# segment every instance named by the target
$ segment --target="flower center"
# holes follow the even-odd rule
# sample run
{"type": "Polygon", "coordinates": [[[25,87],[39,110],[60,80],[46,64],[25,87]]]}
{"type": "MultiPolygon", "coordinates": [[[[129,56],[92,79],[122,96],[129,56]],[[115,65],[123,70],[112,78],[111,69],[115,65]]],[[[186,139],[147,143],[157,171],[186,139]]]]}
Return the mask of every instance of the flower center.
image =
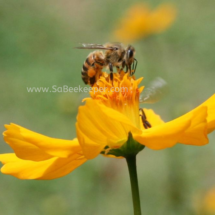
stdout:
{"type": "Polygon", "coordinates": [[[102,103],[108,107],[112,108],[126,115],[138,128],[140,127],[139,108],[139,96],[142,91],[144,87],[137,88],[139,84],[143,78],[138,79],[136,80],[134,76],[129,76],[129,74],[122,71],[120,72],[116,73],[113,74],[113,80],[110,79],[110,75],[103,71],[99,79],[93,86],[90,92],[90,96],[94,99],[100,100],[102,103]]]}

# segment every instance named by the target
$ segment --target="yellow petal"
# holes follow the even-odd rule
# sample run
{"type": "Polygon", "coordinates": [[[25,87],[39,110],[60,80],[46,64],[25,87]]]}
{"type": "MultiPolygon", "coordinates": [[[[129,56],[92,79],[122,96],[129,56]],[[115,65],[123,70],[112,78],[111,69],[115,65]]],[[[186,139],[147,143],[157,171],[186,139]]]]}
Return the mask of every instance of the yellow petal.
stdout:
{"type": "MultiPolygon", "coordinates": [[[[193,110],[194,112],[197,109],[202,107],[203,106],[207,107],[207,131],[208,133],[212,132],[215,128],[215,94],[212,96],[202,104],[200,106],[193,110]]],[[[192,111],[188,113],[189,115],[192,111]]]]}
{"type": "MultiPolygon", "coordinates": [[[[203,106],[193,111],[192,112],[193,115],[190,127],[185,131],[179,139],[178,142],[185,144],[192,145],[200,145],[198,146],[204,145],[208,143],[207,132],[207,107],[203,106]]],[[[187,115],[185,115],[179,118],[185,118],[189,116],[187,115]]]]}
{"type": "Polygon", "coordinates": [[[177,143],[177,141],[183,132],[190,126],[191,120],[190,118],[186,118],[185,120],[176,119],[167,123],[161,124],[148,129],[143,130],[142,134],[141,135],[133,134],[134,139],[138,142],[152,149],[157,149],[155,150],[161,149],[168,148],[166,147],[171,147],[177,143]]]}
{"type": "Polygon", "coordinates": [[[99,155],[102,150],[103,150],[106,145],[107,140],[106,138],[106,143],[102,138],[99,140],[95,141],[88,137],[88,131],[86,134],[82,132],[80,128],[78,123],[76,123],[77,136],[83,151],[83,153],[87,159],[92,159],[99,155]]]}
{"type": "Polygon", "coordinates": [[[105,146],[109,145],[112,148],[118,148],[126,142],[128,135],[129,131],[136,133],[141,133],[141,130],[137,129],[126,116],[115,110],[107,107],[96,100],[88,99],[85,105],[79,108],[79,112],[78,114],[76,127],[78,139],[81,146],[83,150],[84,155],[89,159],[91,159],[97,156],[105,146]]]}
{"type": "Polygon", "coordinates": [[[185,114],[183,117],[189,117],[197,113],[201,113],[200,112],[202,109],[202,107],[206,107],[207,114],[206,118],[207,122],[207,133],[208,133],[212,132],[215,128],[215,93],[214,95],[210,97],[210,98],[200,105],[191,111],[185,114]]]}
{"type": "Polygon", "coordinates": [[[7,136],[5,137],[4,138],[5,142],[7,142],[14,151],[19,158],[27,160],[40,161],[49,159],[54,157],[46,153],[42,150],[28,142],[13,138],[11,136],[7,136]]]}
{"type": "MultiPolygon", "coordinates": [[[[147,120],[151,125],[153,127],[160,125],[165,123],[161,118],[159,115],[155,114],[155,112],[151,109],[144,109],[146,108],[143,109],[146,116],[147,120]]],[[[144,129],[141,117],[140,118],[140,122],[142,129],[144,129]]]]}
{"type": "Polygon", "coordinates": [[[11,175],[17,178],[22,179],[39,179],[48,180],[58,178],[64,176],[68,174],[75,169],[85,162],[86,160],[87,159],[82,156],[77,154],[70,156],[67,158],[60,158],[54,157],[50,159],[44,161],[40,161],[38,162],[19,159],[15,154],[11,153],[12,154],[1,154],[0,157],[0,161],[5,165],[1,168],[1,172],[5,174],[11,175]]]}
{"type": "Polygon", "coordinates": [[[81,149],[77,139],[71,140],[66,140],[51,138],[37,133],[24,128],[18,125],[10,123],[12,124],[4,126],[8,129],[3,133],[5,141],[12,147],[17,156],[23,159],[28,159],[37,161],[38,160],[44,160],[53,156],[65,158],[72,154],[79,152],[81,149]]]}
{"type": "MultiPolygon", "coordinates": [[[[206,135],[207,129],[207,123],[206,119],[207,115],[207,107],[201,107],[192,112],[192,114],[186,114],[174,120],[167,123],[161,124],[151,128],[143,131],[142,135],[138,136],[137,135],[133,138],[138,141],[142,144],[152,149],[163,149],[175,145],[177,142],[185,144],[194,145],[203,145],[209,142],[206,135]]],[[[149,120],[150,122],[150,117],[149,120]]]]}

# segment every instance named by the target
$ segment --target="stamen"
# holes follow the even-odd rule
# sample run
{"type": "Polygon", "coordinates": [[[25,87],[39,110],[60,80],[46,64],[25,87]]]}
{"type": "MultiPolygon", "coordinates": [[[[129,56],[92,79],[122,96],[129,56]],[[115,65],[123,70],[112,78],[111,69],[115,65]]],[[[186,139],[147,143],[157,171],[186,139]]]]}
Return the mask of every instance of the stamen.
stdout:
{"type": "Polygon", "coordinates": [[[140,129],[139,110],[139,97],[140,93],[143,89],[143,87],[138,88],[138,85],[141,81],[141,79],[136,80],[134,76],[130,76],[127,72],[127,75],[124,71],[120,71],[116,73],[111,73],[101,72],[100,78],[94,84],[90,93],[91,97],[94,99],[100,100],[103,104],[109,107],[119,111],[119,112],[124,114],[140,129]]]}

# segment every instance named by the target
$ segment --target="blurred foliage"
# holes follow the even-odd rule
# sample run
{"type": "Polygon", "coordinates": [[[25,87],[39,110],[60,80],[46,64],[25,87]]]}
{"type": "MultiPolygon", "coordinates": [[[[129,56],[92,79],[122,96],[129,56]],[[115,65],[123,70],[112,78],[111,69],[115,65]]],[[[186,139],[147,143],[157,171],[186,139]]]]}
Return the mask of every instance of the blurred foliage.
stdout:
{"type": "MultiPolygon", "coordinates": [[[[76,116],[82,95],[58,93],[27,93],[26,87],[50,87],[54,85],[83,86],[80,74],[82,64],[89,52],[72,48],[79,43],[104,43],[110,40],[110,36],[115,27],[118,20],[123,17],[128,8],[139,1],[122,0],[117,2],[112,0],[105,1],[51,0],[46,1],[18,0],[0,1],[0,88],[1,92],[0,119],[1,131],[4,131],[3,124],[12,122],[46,135],[58,138],[70,139],[76,136],[75,127],[76,116]],[[71,106],[71,111],[67,106],[71,106]]],[[[144,85],[159,76],[165,79],[169,85],[170,93],[159,103],[145,106],[154,109],[167,121],[174,118],[190,110],[205,100],[214,93],[215,67],[215,35],[215,23],[214,10],[215,2],[211,0],[201,0],[179,1],[173,0],[168,3],[174,4],[178,12],[177,20],[171,28],[159,35],[134,43],[138,65],[136,76],[144,76],[144,85]]],[[[27,215],[48,214],[100,215],[117,214],[132,215],[131,193],[127,169],[124,160],[107,159],[102,157],[88,162],[67,176],[62,178],[50,181],[22,181],[6,175],[0,175],[1,192],[0,199],[0,214],[10,215],[17,214],[27,215]]],[[[183,215],[196,214],[199,206],[203,201],[198,202],[198,208],[195,203],[196,196],[214,186],[215,171],[214,173],[215,134],[210,134],[210,145],[202,147],[197,147],[178,145],[172,148],[161,151],[153,151],[145,148],[138,156],[138,167],[141,199],[143,214],[166,214],[183,215]]],[[[2,140],[0,146],[1,153],[12,151],[2,140]]],[[[145,1],[154,8],[163,3],[157,0],[145,1]]]]}

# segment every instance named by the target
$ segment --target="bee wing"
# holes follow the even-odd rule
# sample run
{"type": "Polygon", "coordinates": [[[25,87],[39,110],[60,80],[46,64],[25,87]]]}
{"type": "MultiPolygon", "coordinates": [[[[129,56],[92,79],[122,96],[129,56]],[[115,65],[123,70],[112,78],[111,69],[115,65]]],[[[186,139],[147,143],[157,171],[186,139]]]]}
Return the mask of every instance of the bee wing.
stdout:
{"type": "Polygon", "coordinates": [[[166,81],[159,77],[156,77],[149,85],[149,86],[144,89],[140,96],[139,101],[141,103],[154,103],[158,101],[167,93],[168,89],[166,81]]]}
{"type": "Polygon", "coordinates": [[[108,50],[112,50],[115,48],[111,47],[104,47],[104,45],[98,44],[87,44],[83,43],[82,46],[78,47],[76,47],[74,48],[81,49],[99,49],[108,50]]]}

